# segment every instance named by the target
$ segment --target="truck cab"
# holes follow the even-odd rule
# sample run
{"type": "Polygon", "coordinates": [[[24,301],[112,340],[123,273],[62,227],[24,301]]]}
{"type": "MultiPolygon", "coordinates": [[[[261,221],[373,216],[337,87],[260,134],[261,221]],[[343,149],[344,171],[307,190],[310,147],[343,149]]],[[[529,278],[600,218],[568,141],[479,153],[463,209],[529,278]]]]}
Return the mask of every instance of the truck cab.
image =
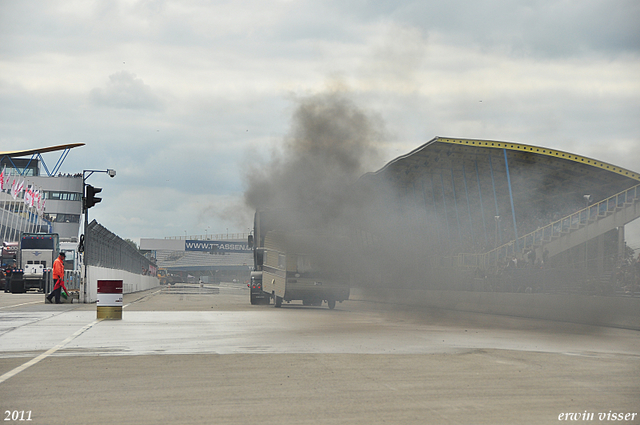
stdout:
{"type": "Polygon", "coordinates": [[[45,292],[48,284],[51,279],[51,272],[54,261],[60,250],[59,238],[58,234],[42,233],[21,233],[17,256],[17,268],[12,271],[10,281],[10,291],[13,293],[23,293],[29,290],[36,290],[45,292]]]}

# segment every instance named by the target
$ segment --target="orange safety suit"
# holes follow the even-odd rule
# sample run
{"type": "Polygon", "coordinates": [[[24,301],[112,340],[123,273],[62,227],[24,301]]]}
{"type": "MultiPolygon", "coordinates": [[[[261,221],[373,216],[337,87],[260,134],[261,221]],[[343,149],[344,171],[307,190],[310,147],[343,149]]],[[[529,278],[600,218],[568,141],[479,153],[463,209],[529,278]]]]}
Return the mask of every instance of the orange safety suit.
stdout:
{"type": "Polygon", "coordinates": [[[55,283],[54,290],[62,287],[64,291],[68,293],[66,286],[64,284],[64,263],[59,256],[54,262],[53,267],[53,272],[52,276],[55,283]]]}

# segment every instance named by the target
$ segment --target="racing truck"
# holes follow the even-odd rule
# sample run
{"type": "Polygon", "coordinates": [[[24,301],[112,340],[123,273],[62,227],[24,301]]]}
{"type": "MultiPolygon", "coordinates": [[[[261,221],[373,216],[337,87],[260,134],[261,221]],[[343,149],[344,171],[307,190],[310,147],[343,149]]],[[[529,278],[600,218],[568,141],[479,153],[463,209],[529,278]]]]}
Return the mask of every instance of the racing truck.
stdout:
{"type": "Polygon", "coordinates": [[[320,306],[325,301],[330,309],[334,309],[337,302],[348,300],[350,291],[349,276],[344,266],[345,256],[340,253],[342,245],[338,238],[309,229],[291,229],[291,226],[278,225],[278,221],[283,224],[282,215],[271,211],[257,211],[254,222],[254,233],[249,238],[249,245],[254,251],[254,268],[251,274],[250,295],[252,304],[269,304],[273,299],[273,305],[277,308],[281,307],[283,302],[299,300],[306,306],[320,306]]]}
{"type": "Polygon", "coordinates": [[[12,271],[10,281],[10,292],[15,293],[24,293],[30,290],[46,291],[47,284],[51,279],[51,272],[53,264],[60,250],[59,239],[58,234],[52,233],[21,233],[17,257],[17,268],[12,271]]]}

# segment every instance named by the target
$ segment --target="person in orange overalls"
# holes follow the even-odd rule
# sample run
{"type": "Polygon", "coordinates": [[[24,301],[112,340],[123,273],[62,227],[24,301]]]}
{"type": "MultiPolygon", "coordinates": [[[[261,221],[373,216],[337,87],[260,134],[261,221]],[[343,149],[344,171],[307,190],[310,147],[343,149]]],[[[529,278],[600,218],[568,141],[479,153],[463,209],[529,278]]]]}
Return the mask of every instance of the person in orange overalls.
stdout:
{"type": "Polygon", "coordinates": [[[54,261],[52,277],[55,284],[53,290],[47,297],[47,301],[52,304],[52,298],[55,297],[55,303],[60,304],[61,289],[64,289],[66,293],[68,293],[67,289],[64,283],[64,267],[65,253],[60,251],[58,258],[54,261]]]}

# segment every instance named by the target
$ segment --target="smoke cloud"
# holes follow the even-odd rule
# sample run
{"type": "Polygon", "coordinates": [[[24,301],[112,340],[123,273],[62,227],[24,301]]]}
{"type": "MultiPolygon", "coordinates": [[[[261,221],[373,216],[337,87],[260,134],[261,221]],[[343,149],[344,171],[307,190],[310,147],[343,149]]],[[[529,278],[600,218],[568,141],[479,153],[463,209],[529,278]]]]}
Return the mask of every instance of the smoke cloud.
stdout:
{"type": "MultiPolygon", "coordinates": [[[[530,306],[525,293],[564,292],[566,287],[592,294],[584,283],[593,275],[596,247],[574,250],[558,261],[559,266],[545,259],[542,268],[527,251],[527,256],[515,245],[520,266],[503,259],[487,268],[475,261],[476,257],[459,255],[487,252],[491,247],[516,239],[515,222],[520,226],[520,234],[584,208],[583,197],[587,190],[598,200],[634,183],[615,180],[594,185],[589,178],[599,175],[590,169],[580,171],[574,163],[576,179],[567,178],[560,184],[552,181],[557,175],[552,167],[532,155],[487,149],[463,156],[455,146],[440,146],[433,156],[412,155],[413,159],[398,167],[386,167],[375,173],[369,173],[378,159],[379,149],[386,137],[383,121],[360,107],[342,91],[332,91],[299,99],[292,116],[291,128],[277,150],[264,161],[255,163],[246,175],[245,204],[253,210],[270,210],[260,228],[283,230],[289,249],[312,256],[323,272],[348,277],[352,286],[363,290],[367,298],[404,303],[422,303],[443,308],[468,308],[480,311],[491,310],[468,292],[521,292],[523,311],[530,306]],[[426,290],[457,291],[431,301],[421,291],[426,290]],[[488,156],[488,160],[475,160],[479,155],[488,156]],[[507,176],[507,158],[511,168],[507,176]],[[566,266],[574,262],[578,267],[566,266]]],[[[555,317],[591,323],[611,321],[598,311],[573,311],[562,304],[555,317]]],[[[609,290],[598,282],[590,284],[600,290],[609,290]]],[[[598,261],[603,265],[605,252],[603,248],[598,261]]],[[[528,314],[537,317],[540,313],[534,308],[528,314]]]]}
{"type": "Polygon", "coordinates": [[[272,221],[268,227],[299,232],[303,229],[312,231],[301,249],[319,259],[327,270],[340,270],[350,275],[353,283],[361,287],[387,285],[399,280],[403,282],[423,281],[424,257],[431,251],[434,239],[426,237],[422,220],[424,209],[419,213],[414,208],[397,206],[411,204],[402,198],[408,195],[384,179],[363,178],[379,161],[379,149],[386,140],[385,126],[380,118],[360,107],[342,91],[332,91],[299,99],[293,114],[291,128],[278,150],[266,161],[257,163],[246,175],[245,203],[250,209],[277,211],[269,220],[277,220],[277,225],[272,221]],[[406,231],[415,228],[415,232],[406,231]]]}
{"type": "Polygon", "coordinates": [[[345,214],[358,208],[350,186],[363,174],[370,170],[373,163],[379,159],[379,147],[385,139],[384,126],[381,119],[357,106],[344,91],[336,90],[299,99],[292,117],[291,129],[282,142],[279,150],[274,151],[267,161],[255,163],[245,176],[246,183],[245,202],[253,210],[273,209],[297,212],[295,219],[300,226],[315,228],[335,223],[343,218],[345,214]]]}

